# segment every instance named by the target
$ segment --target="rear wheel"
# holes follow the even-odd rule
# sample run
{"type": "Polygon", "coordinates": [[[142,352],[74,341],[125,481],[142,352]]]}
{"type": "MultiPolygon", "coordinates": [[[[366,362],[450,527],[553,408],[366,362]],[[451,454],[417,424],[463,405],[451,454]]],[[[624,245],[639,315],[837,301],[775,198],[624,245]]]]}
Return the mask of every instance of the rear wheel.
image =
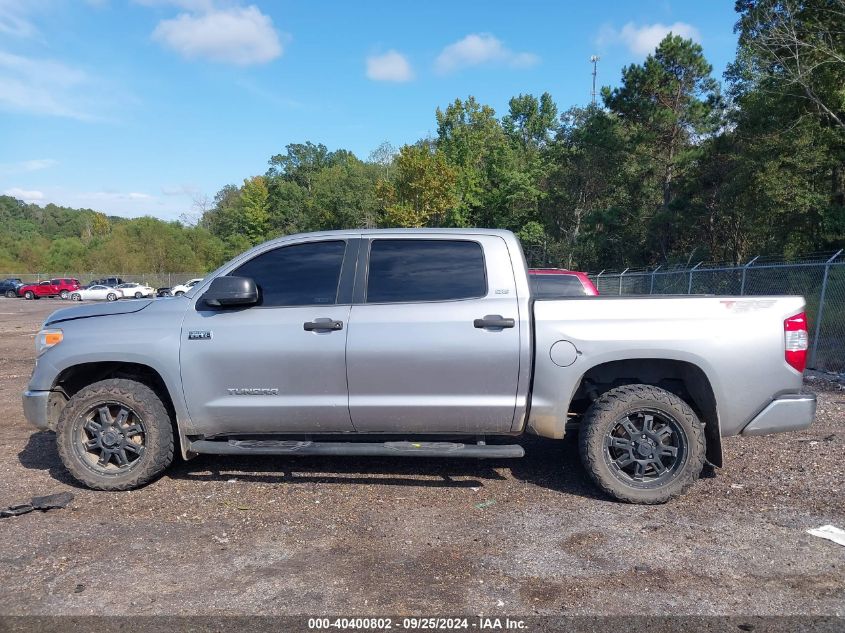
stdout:
{"type": "Polygon", "coordinates": [[[61,414],[57,427],[57,448],[63,463],[73,477],[89,488],[114,491],[141,487],[163,472],[173,462],[174,442],[171,421],[163,404],[156,394],[146,385],[127,379],[108,379],[85,387],[70,399],[61,414]]]}
{"type": "Polygon", "coordinates": [[[59,295],[62,300],[67,300],[69,296],[69,294],[67,290],[62,290],[59,295]]]}
{"type": "Polygon", "coordinates": [[[72,301],[80,301],[82,300],[81,295],[77,293],[73,293],[70,298],[71,298],[72,301]]]}
{"type": "Polygon", "coordinates": [[[106,301],[112,302],[117,300],[117,295],[114,293],[108,293],[106,299],[108,300],[106,301]]]}
{"type": "Polygon", "coordinates": [[[175,294],[175,296],[181,296],[185,294],[183,291],[177,291],[175,294]]]}
{"type": "Polygon", "coordinates": [[[143,293],[139,292],[136,292],[134,295],[134,296],[136,299],[140,299],[143,298],[143,293]]]}
{"type": "Polygon", "coordinates": [[[616,499],[632,503],[652,504],[663,503],[685,491],[699,478],[705,459],[705,439],[703,425],[685,402],[671,392],[649,385],[627,385],[609,391],[601,395],[588,410],[579,431],[579,448],[582,461],[589,475],[602,490],[616,499]]]}
{"type": "Polygon", "coordinates": [[[15,291],[10,289],[5,292],[5,296],[8,298],[14,298],[17,296],[15,291]]]}

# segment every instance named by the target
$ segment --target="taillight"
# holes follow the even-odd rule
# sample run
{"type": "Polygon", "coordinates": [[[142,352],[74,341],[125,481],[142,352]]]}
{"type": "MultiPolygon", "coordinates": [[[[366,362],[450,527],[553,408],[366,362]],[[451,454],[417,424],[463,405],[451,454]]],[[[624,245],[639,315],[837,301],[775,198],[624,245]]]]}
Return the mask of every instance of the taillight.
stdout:
{"type": "Polygon", "coordinates": [[[784,335],[785,359],[788,364],[799,372],[803,372],[806,367],[809,342],[806,317],[805,313],[801,313],[789,318],[784,321],[784,335]]]}

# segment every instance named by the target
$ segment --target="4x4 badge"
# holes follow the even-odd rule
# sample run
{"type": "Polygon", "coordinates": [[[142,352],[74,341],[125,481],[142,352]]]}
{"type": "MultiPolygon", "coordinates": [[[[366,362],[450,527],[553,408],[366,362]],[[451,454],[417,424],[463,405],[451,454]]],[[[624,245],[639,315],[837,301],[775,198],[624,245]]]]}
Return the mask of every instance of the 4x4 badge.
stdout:
{"type": "Polygon", "coordinates": [[[212,337],[212,331],[189,331],[188,336],[188,340],[210,340],[212,337]]]}

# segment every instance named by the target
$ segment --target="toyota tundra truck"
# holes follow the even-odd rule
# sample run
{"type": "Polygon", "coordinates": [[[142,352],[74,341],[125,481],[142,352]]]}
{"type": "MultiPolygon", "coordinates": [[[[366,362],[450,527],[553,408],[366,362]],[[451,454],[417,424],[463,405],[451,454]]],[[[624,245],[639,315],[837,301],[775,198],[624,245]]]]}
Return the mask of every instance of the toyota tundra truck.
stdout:
{"type": "Polygon", "coordinates": [[[197,455],[333,455],[516,459],[525,455],[519,439],[527,434],[555,440],[576,432],[585,473],[608,495],[630,503],[664,503],[697,481],[705,464],[722,466],[721,437],[800,430],[812,424],[816,397],[801,391],[808,341],[802,297],[579,297],[546,300],[532,296],[523,251],[515,235],[501,230],[345,230],[287,236],[260,245],[232,260],[180,296],[161,300],[140,300],[62,309],[49,316],[36,338],[37,362],[22,402],[27,420],[40,429],[55,429],[58,454],[69,472],[81,483],[96,490],[124,490],[142,486],[164,472],[178,451],[185,460],[197,455]]]}

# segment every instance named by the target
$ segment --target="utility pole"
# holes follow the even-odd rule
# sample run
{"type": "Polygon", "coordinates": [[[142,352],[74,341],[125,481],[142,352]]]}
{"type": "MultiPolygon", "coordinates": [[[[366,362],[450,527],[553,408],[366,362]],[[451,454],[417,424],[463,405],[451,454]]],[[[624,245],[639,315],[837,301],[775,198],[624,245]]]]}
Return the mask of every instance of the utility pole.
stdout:
{"type": "Polygon", "coordinates": [[[592,105],[595,106],[596,104],[596,86],[597,68],[597,64],[600,60],[600,56],[595,55],[590,56],[590,61],[593,65],[592,80],[592,105]]]}

